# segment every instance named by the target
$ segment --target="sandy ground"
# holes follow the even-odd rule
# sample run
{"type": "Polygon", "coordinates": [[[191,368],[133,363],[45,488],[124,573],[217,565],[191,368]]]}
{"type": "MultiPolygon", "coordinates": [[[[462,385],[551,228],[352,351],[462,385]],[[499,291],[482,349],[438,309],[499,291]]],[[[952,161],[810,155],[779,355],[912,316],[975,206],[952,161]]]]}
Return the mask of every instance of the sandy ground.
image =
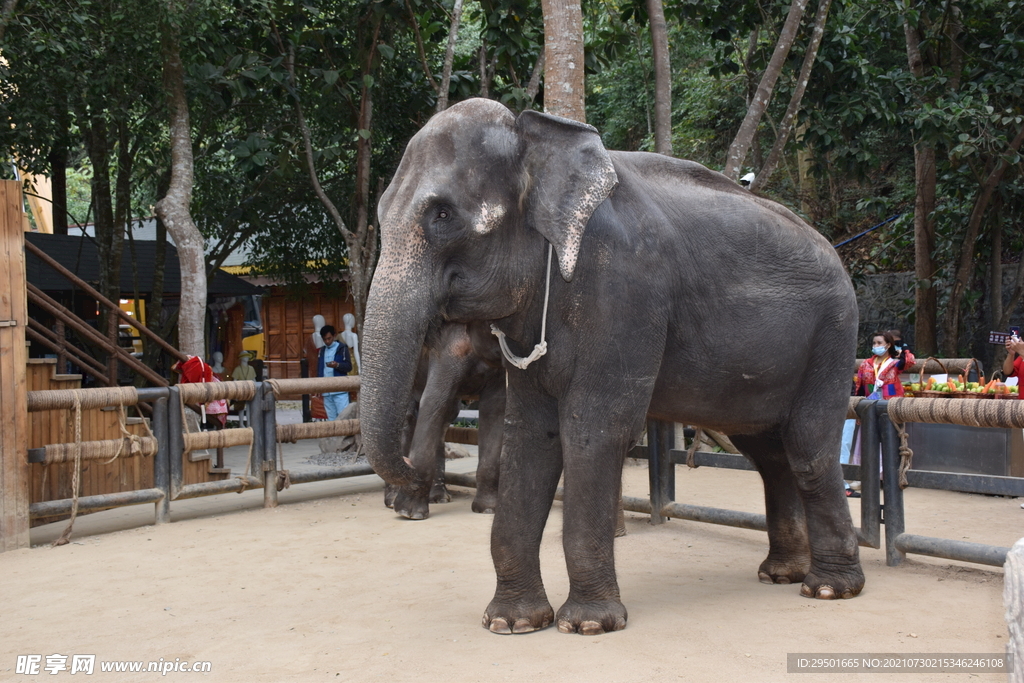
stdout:
{"type": "MultiPolygon", "coordinates": [[[[488,542],[492,517],[470,513],[470,489],[456,489],[451,504],[435,506],[428,521],[401,520],[382,505],[381,483],[374,477],[296,486],[282,494],[280,508],[262,510],[260,490],[172,504],[172,524],[153,526],[151,505],[81,517],[73,543],[55,549],[43,544],[60,534],[62,524],[33,529],[34,548],[0,554],[0,680],[56,680],[71,674],[17,675],[17,654],[96,654],[94,681],[144,681],[161,675],[102,673],[99,661],[210,661],[209,681],[587,681],[770,681],[1007,680],[999,674],[787,674],[787,653],[1003,653],[1006,644],[1001,570],[912,555],[902,567],[886,568],[882,550],[860,549],[868,583],[860,598],[826,603],[799,597],[799,586],[764,586],[755,573],[768,548],[764,533],[675,520],[655,528],[641,515],[627,513],[628,536],[616,541],[618,576],[630,619],[626,631],[593,637],[560,634],[553,628],[522,636],[496,636],[480,627],[480,617],[495,588],[488,542]]],[[[1022,500],[923,490],[906,491],[908,532],[1010,546],[1024,531],[1022,500]]],[[[678,501],[763,512],[759,479],[751,472],[679,468],[678,501]]],[[[557,609],[568,593],[561,539],[561,503],[555,503],[544,539],[541,563],[550,600],[557,609]]],[[[626,494],[645,495],[646,468],[627,467],[626,494]]],[[[459,460],[452,469],[472,471],[473,460],[459,460]]],[[[170,672],[167,680],[197,678],[197,674],[170,672]]]]}

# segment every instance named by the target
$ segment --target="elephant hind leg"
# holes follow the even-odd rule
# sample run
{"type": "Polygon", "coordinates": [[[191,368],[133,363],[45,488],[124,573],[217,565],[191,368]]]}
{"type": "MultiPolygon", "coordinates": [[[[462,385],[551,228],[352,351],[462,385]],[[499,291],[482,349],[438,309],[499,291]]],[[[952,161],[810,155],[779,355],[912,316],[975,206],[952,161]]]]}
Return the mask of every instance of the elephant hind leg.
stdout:
{"type": "MultiPolygon", "coordinates": [[[[806,410],[799,412],[797,421],[789,426],[785,440],[787,452],[806,510],[808,535],[811,551],[811,568],[803,580],[801,595],[822,599],[853,598],[862,591],[865,581],[859,558],[859,545],[845,492],[839,454],[847,398],[841,396],[842,408],[828,413],[828,417],[806,410]]],[[[824,409],[825,401],[819,403],[824,409]]]]}
{"type": "Polygon", "coordinates": [[[796,480],[779,439],[769,435],[738,435],[730,437],[739,450],[751,458],[761,475],[764,485],[769,542],[769,553],[758,569],[759,580],[764,583],[790,584],[802,581],[811,567],[811,555],[804,504],[796,480]]]}

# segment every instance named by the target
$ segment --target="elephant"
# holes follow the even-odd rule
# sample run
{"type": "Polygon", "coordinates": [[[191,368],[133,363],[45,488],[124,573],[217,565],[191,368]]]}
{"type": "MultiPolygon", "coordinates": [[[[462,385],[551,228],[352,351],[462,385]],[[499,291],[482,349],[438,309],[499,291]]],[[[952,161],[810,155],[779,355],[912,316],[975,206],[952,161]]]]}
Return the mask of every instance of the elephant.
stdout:
{"type": "Polygon", "coordinates": [[[856,348],[857,306],[851,281],[830,243],[792,212],[697,163],[651,153],[607,151],[593,126],[529,110],[516,115],[499,103],[472,98],[437,114],[412,138],[378,208],[383,249],[367,303],[363,387],[367,407],[361,424],[369,462],[386,481],[410,482],[416,474],[394,453],[421,346],[434,344],[444,322],[490,321],[506,355],[507,395],[499,495],[490,537],[497,589],[483,616],[483,627],[500,634],[531,632],[555,624],[560,632],[594,635],[624,628],[627,620],[612,559],[615,510],[624,456],[640,437],[647,418],[706,426],[728,436],[762,476],[765,495],[769,553],[756,572],[763,583],[801,583],[800,595],[822,599],[852,598],[861,592],[865,581],[837,454],[848,404],[849,372],[856,348]],[[563,541],[570,587],[566,602],[554,613],[540,578],[539,545],[560,476],[564,476],[563,541]]]}
{"type": "Polygon", "coordinates": [[[444,325],[438,334],[438,341],[433,349],[422,349],[404,441],[409,442],[407,459],[417,474],[415,482],[401,486],[385,485],[385,504],[404,517],[417,520],[429,517],[429,504],[451,501],[444,480],[445,463],[444,435],[447,427],[458,415],[461,395],[479,396],[478,444],[479,462],[476,475],[477,485],[472,510],[479,513],[493,513],[497,504],[502,425],[505,409],[505,376],[498,344],[487,328],[479,323],[444,325]]]}

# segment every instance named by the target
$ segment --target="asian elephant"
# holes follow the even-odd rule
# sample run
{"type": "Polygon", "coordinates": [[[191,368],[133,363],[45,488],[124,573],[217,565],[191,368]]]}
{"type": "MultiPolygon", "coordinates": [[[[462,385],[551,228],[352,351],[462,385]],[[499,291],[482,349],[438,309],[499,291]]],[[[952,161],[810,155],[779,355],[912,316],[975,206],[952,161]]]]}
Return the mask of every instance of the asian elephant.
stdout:
{"type": "Polygon", "coordinates": [[[434,348],[422,351],[409,411],[411,420],[407,426],[408,462],[417,475],[414,481],[402,486],[385,485],[385,504],[408,519],[424,519],[429,516],[429,503],[448,502],[450,498],[444,481],[445,461],[444,437],[447,428],[458,415],[461,396],[473,395],[479,398],[477,487],[471,510],[481,513],[494,513],[498,497],[499,464],[505,403],[505,376],[498,344],[484,324],[445,324],[439,332],[434,348]]]}
{"type": "Polygon", "coordinates": [[[697,163],[646,153],[607,151],[593,127],[529,110],[516,116],[499,103],[474,98],[435,116],[412,139],[378,208],[383,250],[367,303],[362,428],[369,462],[384,479],[399,484],[414,480],[415,472],[394,453],[421,346],[434,344],[443,322],[492,321],[508,347],[507,400],[498,502],[492,528],[491,549],[497,576],[496,592],[483,617],[483,626],[497,633],[523,633],[557,623],[559,631],[595,634],[625,628],[627,612],[621,601],[612,557],[616,502],[624,456],[643,431],[646,417],[706,426],[728,435],[762,474],[770,548],[757,573],[762,583],[802,582],[801,595],[826,599],[855,597],[864,585],[856,536],[845,497],[838,452],[848,402],[849,368],[856,353],[857,309],[853,287],[837,255],[825,239],[785,207],[759,197],[697,163]],[[564,477],[563,542],[570,583],[569,596],[555,614],[540,577],[539,544],[561,473],[564,477]]]}

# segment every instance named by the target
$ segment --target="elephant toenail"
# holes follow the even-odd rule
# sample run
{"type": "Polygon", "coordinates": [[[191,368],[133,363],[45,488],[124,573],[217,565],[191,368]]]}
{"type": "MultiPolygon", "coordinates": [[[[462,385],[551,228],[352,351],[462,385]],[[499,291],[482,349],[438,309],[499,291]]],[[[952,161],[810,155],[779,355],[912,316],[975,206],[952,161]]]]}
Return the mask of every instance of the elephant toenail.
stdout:
{"type": "Polygon", "coordinates": [[[819,599],[831,600],[836,599],[836,594],[835,590],[832,586],[824,585],[819,587],[816,593],[816,597],[819,599]]]}
{"type": "Polygon", "coordinates": [[[784,585],[788,585],[792,583],[791,582],[789,578],[784,576],[780,576],[775,579],[775,583],[784,585]]]}
{"type": "Polygon", "coordinates": [[[576,632],[573,626],[568,620],[559,620],[558,625],[558,629],[560,633],[570,634],[576,632]]]}
{"type": "Polygon", "coordinates": [[[800,592],[801,596],[810,598],[814,596],[812,589],[806,584],[802,584],[800,592]]]}
{"type": "Polygon", "coordinates": [[[599,622],[587,620],[580,624],[579,633],[583,635],[600,635],[606,633],[603,627],[599,622]]]}
{"type": "Polygon", "coordinates": [[[489,630],[494,633],[501,634],[511,634],[512,632],[507,621],[503,618],[496,618],[490,621],[489,630]]]}
{"type": "Polygon", "coordinates": [[[760,582],[766,584],[772,584],[774,583],[770,575],[762,571],[758,571],[758,577],[760,582]]]}
{"type": "Polygon", "coordinates": [[[620,616],[616,618],[616,621],[613,629],[617,631],[622,630],[626,627],[626,622],[625,618],[620,616]]]}
{"type": "Polygon", "coordinates": [[[517,634],[522,633],[526,633],[534,631],[536,629],[527,618],[517,619],[513,627],[512,632],[517,634]]]}

